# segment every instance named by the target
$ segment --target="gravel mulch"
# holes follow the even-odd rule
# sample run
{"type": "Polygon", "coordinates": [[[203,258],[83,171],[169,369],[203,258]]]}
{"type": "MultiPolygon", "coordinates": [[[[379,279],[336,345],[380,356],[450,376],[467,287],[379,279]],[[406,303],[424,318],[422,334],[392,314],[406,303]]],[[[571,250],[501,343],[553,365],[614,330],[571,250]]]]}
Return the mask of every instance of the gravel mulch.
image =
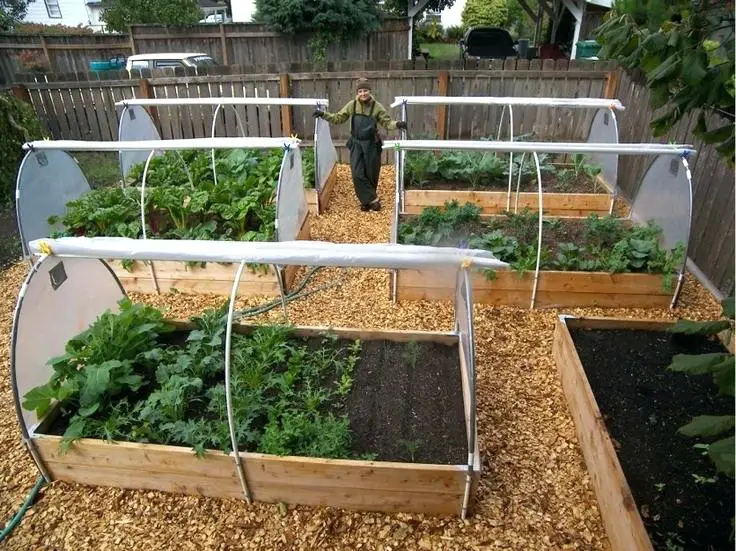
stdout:
{"type": "MultiPolygon", "coordinates": [[[[379,550],[450,549],[465,550],[498,549],[608,549],[607,540],[551,354],[554,324],[558,311],[529,311],[505,307],[475,306],[478,419],[483,471],[478,490],[476,515],[467,521],[410,514],[358,513],[334,509],[297,506],[286,509],[260,503],[249,507],[244,501],[179,496],[157,492],[123,490],[56,483],[47,487],[5,545],[5,549],[99,549],[270,549],[379,550]]],[[[324,269],[309,283],[308,290],[337,282],[340,286],[320,291],[289,306],[290,321],[300,324],[402,329],[451,330],[454,312],[451,303],[411,303],[391,305],[387,271],[324,269]]],[[[0,402],[0,522],[4,522],[17,510],[38,476],[21,444],[8,379],[8,345],[15,300],[28,266],[19,264],[0,274],[0,332],[2,336],[0,402]]],[[[340,165],[335,193],[329,212],[313,221],[313,238],[341,242],[388,242],[393,188],[393,167],[383,168],[380,192],[385,209],[378,213],[360,213],[347,167],[340,165]]],[[[680,307],[676,311],[660,310],[572,309],[564,312],[579,315],[703,319],[720,314],[717,302],[691,277],[685,287],[680,307]]],[[[169,308],[169,317],[182,317],[222,303],[223,297],[171,295],[158,296],[135,294],[134,299],[169,308]]],[[[279,308],[254,321],[261,322],[282,320],[279,308]]],[[[257,304],[258,300],[250,299],[239,305],[257,304]]]]}

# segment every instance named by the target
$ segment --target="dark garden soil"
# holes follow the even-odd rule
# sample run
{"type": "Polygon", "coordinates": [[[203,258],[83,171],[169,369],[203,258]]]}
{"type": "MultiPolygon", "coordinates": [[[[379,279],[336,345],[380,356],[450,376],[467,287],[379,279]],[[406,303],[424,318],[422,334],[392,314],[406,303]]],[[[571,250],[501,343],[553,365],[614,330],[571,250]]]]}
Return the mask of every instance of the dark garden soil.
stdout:
{"type": "MultiPolygon", "coordinates": [[[[542,173],[542,188],[545,193],[591,193],[608,194],[606,188],[599,184],[595,184],[587,175],[581,174],[568,179],[560,176],[559,172],[555,174],[542,173]]],[[[484,181],[474,187],[470,183],[463,181],[451,181],[439,178],[431,179],[416,186],[409,184],[407,179],[406,189],[447,190],[476,191],[508,191],[508,176],[504,179],[484,181]]],[[[536,178],[528,177],[522,179],[519,190],[523,192],[538,192],[536,178]]],[[[515,175],[512,184],[512,193],[516,191],[517,180],[515,175]]]]}
{"type": "MultiPolygon", "coordinates": [[[[458,347],[430,342],[403,343],[383,340],[365,340],[353,376],[353,385],[347,400],[347,411],[350,422],[353,457],[374,456],[376,460],[441,464],[464,464],[467,460],[467,444],[458,347]]],[[[57,417],[46,430],[46,434],[62,436],[69,424],[71,415],[57,417]]],[[[177,331],[161,337],[160,341],[169,345],[183,345],[187,332],[177,331]]],[[[323,337],[308,337],[306,346],[315,351],[323,346],[323,337]]],[[[353,339],[341,340],[341,352],[347,354],[353,339]]],[[[144,387],[134,400],[144,399],[152,390],[144,387]]],[[[345,409],[339,408],[332,411],[337,415],[345,414],[345,409]]],[[[338,382],[328,380],[328,386],[338,382]]]]}
{"type": "Polygon", "coordinates": [[[458,347],[430,342],[400,343],[389,341],[363,341],[361,359],[355,372],[353,386],[347,404],[353,441],[353,451],[359,454],[376,452],[378,460],[447,464],[465,464],[468,454],[458,351],[458,347]]]}
{"type": "Polygon", "coordinates": [[[715,482],[698,482],[695,477],[713,478],[715,467],[701,450],[693,447],[700,440],[679,435],[676,430],[697,415],[725,415],[734,413],[734,399],[717,395],[717,389],[710,376],[691,376],[665,370],[676,353],[694,354],[725,351],[719,343],[700,337],[673,336],[663,332],[631,330],[601,330],[571,329],[571,335],[615,447],[621,465],[655,549],[719,550],[734,549],[729,537],[734,510],[734,481],[724,476],[718,476],[715,482]]]}

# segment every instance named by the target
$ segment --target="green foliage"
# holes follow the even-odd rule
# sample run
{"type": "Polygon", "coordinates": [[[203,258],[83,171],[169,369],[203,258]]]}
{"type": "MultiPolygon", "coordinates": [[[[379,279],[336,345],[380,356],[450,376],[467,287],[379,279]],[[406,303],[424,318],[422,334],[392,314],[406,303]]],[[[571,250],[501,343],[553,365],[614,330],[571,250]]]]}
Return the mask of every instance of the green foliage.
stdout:
{"type": "Polygon", "coordinates": [[[671,2],[652,0],[645,2],[626,0],[617,3],[610,17],[596,32],[596,38],[603,46],[599,56],[619,61],[625,68],[642,70],[647,79],[647,85],[650,89],[650,104],[653,109],[665,108],[650,124],[654,136],[664,136],[683,116],[701,110],[694,133],[706,143],[718,144],[716,148],[732,167],[734,162],[734,15],[732,3],[719,3],[708,0],[678,0],[671,2]],[[715,123],[705,117],[710,114],[720,115],[715,123]]]}
{"type": "Polygon", "coordinates": [[[436,21],[431,21],[429,22],[423,22],[415,26],[415,41],[418,43],[437,42],[441,41],[444,37],[443,29],[440,23],[436,21]]]}
{"type": "MultiPolygon", "coordinates": [[[[689,355],[681,354],[674,356],[672,362],[667,368],[672,371],[694,375],[710,374],[720,394],[734,397],[734,382],[736,375],[734,368],[734,355],[730,353],[708,353],[697,355],[689,355]]],[[[736,418],[732,415],[703,415],[695,417],[688,423],[677,430],[682,434],[689,437],[715,438],[726,433],[733,433],[736,418]]],[[[682,320],[667,331],[671,333],[689,335],[714,335],[729,328],[729,338],[732,333],[734,316],[732,296],[722,302],[723,314],[729,320],[715,320],[703,322],[686,322],[682,320]]],[[[735,461],[734,456],[734,436],[732,434],[705,445],[708,455],[716,467],[717,471],[733,478],[735,461]]]]}
{"type": "Polygon", "coordinates": [[[0,134],[0,206],[10,203],[14,197],[17,172],[24,153],[20,147],[25,142],[44,138],[44,131],[32,107],[10,95],[0,93],[0,125],[3,130],[0,134]]]}
{"type": "Polygon", "coordinates": [[[484,26],[505,27],[508,21],[509,13],[506,0],[467,0],[461,15],[462,22],[464,27],[484,26]]]}
{"type": "Polygon", "coordinates": [[[256,0],[256,21],[265,24],[279,32],[296,35],[305,34],[311,35],[309,45],[315,60],[324,60],[328,45],[337,42],[345,44],[381,27],[376,3],[370,0],[356,0],[348,2],[341,0],[319,0],[315,1],[297,0],[256,0]]]}
{"type": "MultiPolygon", "coordinates": [[[[251,150],[218,151],[216,159],[218,180],[215,185],[209,151],[184,152],[180,158],[174,151],[152,159],[147,175],[145,201],[147,237],[167,239],[204,239],[258,241],[272,240],[275,229],[275,206],[273,201],[283,153],[279,149],[267,153],[251,150]],[[184,167],[188,168],[194,188],[184,167]]],[[[78,199],[68,203],[66,213],[60,217],[52,217],[48,223],[62,225],[63,231],[54,235],[100,236],[140,238],[142,234],[140,218],[140,186],[142,182],[143,165],[138,165],[129,172],[128,187],[111,186],[95,189],[78,199]]]]}
{"type": "MultiPolygon", "coordinates": [[[[406,17],[407,15],[408,2],[405,0],[385,0],[382,7],[387,12],[394,15],[406,17]]],[[[455,0],[431,0],[424,6],[423,10],[429,10],[439,12],[446,8],[451,7],[455,2],[455,0]]],[[[414,17],[421,17],[418,15],[414,17]]]]}
{"type": "MultiPolygon", "coordinates": [[[[120,314],[105,313],[88,330],[68,342],[65,355],[49,362],[54,372],[49,382],[27,392],[22,407],[35,410],[41,418],[57,403],[68,424],[62,439],[62,450],[68,450],[75,440],[88,437],[191,446],[200,457],[211,447],[231,451],[223,377],[226,304],[192,319],[196,329],[190,331],[183,342],[179,336],[161,337],[172,329],[164,323],[160,311],[123,299],[120,314]]],[[[331,334],[316,343],[294,336],[290,327],[262,325],[246,335],[234,334],[231,349],[232,405],[237,424],[238,449],[268,453],[325,457],[351,457],[349,422],[344,410],[361,352],[360,340],[347,345],[331,334]]]]}
{"type": "Polygon", "coordinates": [[[104,22],[108,30],[118,32],[127,32],[130,25],[143,24],[152,24],[170,26],[182,26],[193,25],[203,18],[203,13],[195,0],[103,0],[100,20],[104,22]]]}
{"type": "MultiPolygon", "coordinates": [[[[661,229],[652,224],[628,227],[622,221],[611,216],[601,218],[592,214],[585,222],[581,243],[572,243],[560,240],[551,247],[543,242],[539,269],[548,270],[595,271],[652,273],[670,275],[681,265],[685,248],[680,244],[669,252],[660,246],[661,229]]],[[[518,213],[506,213],[505,219],[496,219],[485,225],[481,222],[478,207],[470,203],[460,206],[457,201],[446,203],[444,209],[433,207],[427,208],[418,216],[400,224],[398,234],[400,243],[422,245],[463,246],[487,250],[519,272],[535,268],[537,255],[538,214],[528,209],[518,213]]],[[[543,235],[565,231],[566,222],[559,219],[544,219],[543,235]]],[[[664,277],[665,286],[671,285],[671,278],[664,277]]]]}
{"type": "Polygon", "coordinates": [[[3,0],[0,4],[0,31],[5,32],[13,30],[18,23],[26,16],[28,0],[3,0]]]}
{"type": "Polygon", "coordinates": [[[445,37],[448,41],[455,42],[459,42],[464,35],[464,30],[462,26],[450,26],[445,29],[445,37]]]}

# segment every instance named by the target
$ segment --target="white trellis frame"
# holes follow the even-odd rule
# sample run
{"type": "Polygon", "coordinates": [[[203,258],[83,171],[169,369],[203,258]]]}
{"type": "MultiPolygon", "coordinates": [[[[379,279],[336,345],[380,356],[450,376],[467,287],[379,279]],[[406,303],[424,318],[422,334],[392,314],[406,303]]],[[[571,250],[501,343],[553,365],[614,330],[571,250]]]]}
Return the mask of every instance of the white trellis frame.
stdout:
{"type": "MultiPolygon", "coordinates": [[[[496,139],[500,141],[505,116],[507,111],[509,115],[508,128],[508,140],[514,142],[514,107],[541,107],[597,110],[590,129],[587,142],[615,144],[619,143],[618,126],[615,112],[625,110],[624,106],[618,99],[586,98],[550,98],[475,96],[468,97],[446,96],[396,96],[391,108],[401,107],[401,121],[408,122],[408,105],[452,105],[498,106],[502,107],[496,139]]],[[[593,160],[602,166],[604,180],[612,187],[612,195],[609,210],[610,214],[613,210],[614,203],[618,192],[617,179],[618,156],[600,157],[593,156],[593,160]]],[[[509,152],[509,171],[507,201],[507,209],[510,208],[510,201],[513,177],[513,152],[509,152]]],[[[404,172],[404,163],[402,158],[401,169],[402,208],[403,210],[404,172]]],[[[406,131],[402,131],[402,138],[407,139],[406,131]]]]}
{"type": "MultiPolygon", "coordinates": [[[[519,153],[532,155],[536,164],[538,189],[538,248],[530,308],[535,306],[540,267],[543,220],[543,194],[538,153],[551,153],[614,154],[657,157],[643,178],[628,217],[639,224],[652,219],[662,227],[664,244],[672,248],[680,241],[685,247],[682,263],[678,268],[677,286],[670,304],[671,309],[676,305],[684,280],[692,217],[692,176],[687,159],[696,153],[691,145],[675,144],[641,143],[612,144],[596,143],[542,142],[419,140],[390,140],[385,142],[385,148],[394,148],[396,170],[395,201],[391,231],[391,243],[398,243],[398,230],[402,199],[402,174],[405,151],[446,151],[451,150],[519,153]],[[680,186],[669,186],[668,178],[680,186]],[[682,173],[679,169],[680,165],[685,169],[682,173]]],[[[397,279],[398,273],[395,269],[392,276],[392,300],[397,301],[397,279]]]]}
{"type": "MultiPolygon", "coordinates": [[[[217,116],[223,108],[230,107],[234,113],[241,137],[246,137],[246,132],[236,106],[270,106],[291,107],[296,106],[313,107],[318,110],[326,110],[330,104],[328,99],[256,97],[206,97],[204,98],[149,98],[127,99],[116,102],[115,107],[123,107],[120,114],[118,136],[119,141],[127,141],[133,138],[139,138],[141,134],[152,140],[161,138],[151,117],[145,107],[174,107],[209,106],[214,108],[210,134],[210,138],[216,138],[217,116]]],[[[329,179],[337,160],[337,153],[332,140],[328,123],[320,118],[315,118],[313,150],[314,149],[315,180],[313,186],[316,191],[317,211],[321,213],[320,204],[320,192],[329,179]]],[[[139,150],[137,156],[121,152],[120,164],[123,178],[127,177],[128,171],[132,165],[145,160],[139,150]]],[[[215,159],[214,148],[211,152],[211,160],[214,171],[215,159]]]]}

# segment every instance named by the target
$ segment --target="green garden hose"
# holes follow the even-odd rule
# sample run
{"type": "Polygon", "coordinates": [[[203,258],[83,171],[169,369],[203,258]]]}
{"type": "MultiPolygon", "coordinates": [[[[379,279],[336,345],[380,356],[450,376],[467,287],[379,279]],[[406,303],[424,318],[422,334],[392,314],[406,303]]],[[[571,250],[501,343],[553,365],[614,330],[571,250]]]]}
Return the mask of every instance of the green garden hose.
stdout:
{"type": "Polygon", "coordinates": [[[15,527],[19,524],[28,508],[33,504],[38,493],[42,487],[47,483],[43,476],[40,476],[30,493],[27,496],[25,501],[19,510],[8,523],[0,532],[0,542],[4,541],[7,536],[12,532],[15,527]]]}

